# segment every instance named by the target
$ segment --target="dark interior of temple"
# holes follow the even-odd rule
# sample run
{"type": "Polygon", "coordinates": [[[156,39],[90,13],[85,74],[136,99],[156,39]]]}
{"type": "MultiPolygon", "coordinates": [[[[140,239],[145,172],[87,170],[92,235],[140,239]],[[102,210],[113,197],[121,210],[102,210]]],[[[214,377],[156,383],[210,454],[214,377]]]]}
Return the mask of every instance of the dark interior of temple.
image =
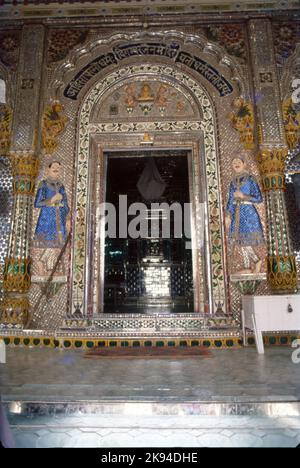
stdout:
{"type": "MultiPolygon", "coordinates": [[[[147,208],[146,215],[149,228],[147,237],[134,239],[129,236],[122,238],[118,234],[115,239],[107,238],[105,246],[105,312],[125,312],[152,313],[185,312],[193,310],[193,287],[191,250],[186,248],[186,240],[182,222],[182,237],[178,238],[174,228],[174,215],[169,217],[165,210],[150,210],[151,203],[179,203],[183,210],[185,203],[189,202],[188,160],[186,151],[163,150],[148,151],[146,156],[144,151],[113,153],[107,154],[107,182],[106,201],[115,205],[119,217],[119,195],[127,195],[128,208],[132,203],[144,203],[147,208]],[[170,222],[171,238],[163,238],[162,229],[162,218],[170,222]],[[158,232],[151,236],[151,221],[160,218],[158,232]],[[154,192],[149,194],[149,181],[153,188],[153,182],[156,177],[154,192]]],[[[135,216],[128,215],[128,226],[135,216]]]]}

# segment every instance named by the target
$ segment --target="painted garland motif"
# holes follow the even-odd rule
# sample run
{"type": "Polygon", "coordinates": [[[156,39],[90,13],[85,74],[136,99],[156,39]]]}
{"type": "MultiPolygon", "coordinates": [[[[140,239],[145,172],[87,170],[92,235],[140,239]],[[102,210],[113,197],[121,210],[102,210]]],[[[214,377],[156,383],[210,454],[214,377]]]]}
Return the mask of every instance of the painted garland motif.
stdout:
{"type": "Polygon", "coordinates": [[[74,251],[72,297],[73,308],[79,304],[83,307],[84,301],[84,279],[86,256],[86,232],[88,208],[88,177],[89,155],[89,136],[91,132],[106,133],[126,133],[141,132],[146,128],[151,131],[181,131],[185,130],[202,131],[204,135],[205,162],[208,196],[208,213],[210,233],[210,245],[212,264],[212,284],[214,303],[214,309],[217,309],[218,303],[225,304],[225,284],[222,247],[221,218],[221,213],[219,195],[219,186],[213,111],[210,101],[201,86],[186,74],[167,66],[151,65],[145,65],[129,66],[114,72],[98,83],[89,93],[82,106],[80,116],[78,153],[77,154],[76,197],[75,208],[76,216],[74,234],[74,251]],[[94,105],[115,82],[143,74],[161,76],[165,75],[180,83],[193,92],[201,107],[203,115],[201,122],[181,122],[177,121],[167,122],[153,122],[137,124],[125,123],[112,123],[90,124],[89,119],[94,105]]]}

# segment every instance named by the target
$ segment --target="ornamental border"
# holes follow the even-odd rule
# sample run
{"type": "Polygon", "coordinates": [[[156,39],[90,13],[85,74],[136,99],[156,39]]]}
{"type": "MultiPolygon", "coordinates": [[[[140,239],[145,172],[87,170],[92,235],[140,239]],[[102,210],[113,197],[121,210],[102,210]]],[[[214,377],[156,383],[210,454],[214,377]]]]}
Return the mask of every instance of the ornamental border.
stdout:
{"type": "MultiPolygon", "coordinates": [[[[91,336],[87,337],[77,336],[64,336],[61,334],[37,335],[5,333],[0,333],[0,340],[3,340],[4,344],[9,347],[34,348],[51,348],[87,350],[97,347],[109,348],[118,347],[150,347],[150,342],[152,347],[174,347],[178,346],[189,347],[205,347],[208,349],[240,349],[244,347],[242,335],[237,334],[233,335],[224,333],[218,337],[218,333],[209,333],[205,336],[176,338],[172,337],[139,337],[135,338],[121,337],[95,337],[91,336]]],[[[292,343],[295,339],[300,339],[299,333],[276,333],[266,333],[263,335],[264,345],[274,347],[290,347],[292,343]]],[[[246,338],[246,346],[255,347],[255,338],[253,334],[249,333],[246,338]]]]}

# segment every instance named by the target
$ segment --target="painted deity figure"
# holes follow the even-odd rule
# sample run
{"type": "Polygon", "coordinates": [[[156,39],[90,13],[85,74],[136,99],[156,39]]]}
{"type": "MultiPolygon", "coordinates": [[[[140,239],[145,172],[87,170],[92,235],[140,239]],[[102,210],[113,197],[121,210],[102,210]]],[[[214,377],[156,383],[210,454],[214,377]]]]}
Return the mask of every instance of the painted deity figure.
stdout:
{"type": "Polygon", "coordinates": [[[154,99],[151,89],[150,85],[146,83],[142,85],[142,86],[140,94],[138,98],[138,101],[142,102],[145,101],[153,101],[154,99]]]}
{"type": "Polygon", "coordinates": [[[253,273],[257,274],[261,271],[262,261],[254,248],[265,244],[262,224],[258,213],[255,204],[262,203],[263,199],[259,186],[254,176],[247,171],[246,164],[243,158],[237,157],[232,160],[232,166],[235,174],[230,184],[228,201],[227,205],[225,221],[229,244],[233,247],[233,251],[238,245],[241,249],[245,269],[239,273],[253,273]],[[253,265],[251,269],[251,262],[253,265]]]}
{"type": "Polygon", "coordinates": [[[68,218],[69,208],[65,189],[63,184],[60,180],[61,168],[61,162],[55,161],[49,164],[47,171],[46,178],[40,182],[33,207],[41,209],[39,215],[35,231],[34,241],[35,247],[52,248],[61,248],[64,244],[67,238],[67,233],[70,227],[70,222],[68,218]]]}
{"type": "Polygon", "coordinates": [[[128,109],[132,109],[135,107],[136,103],[135,90],[133,84],[129,84],[125,86],[125,102],[128,109]]]}

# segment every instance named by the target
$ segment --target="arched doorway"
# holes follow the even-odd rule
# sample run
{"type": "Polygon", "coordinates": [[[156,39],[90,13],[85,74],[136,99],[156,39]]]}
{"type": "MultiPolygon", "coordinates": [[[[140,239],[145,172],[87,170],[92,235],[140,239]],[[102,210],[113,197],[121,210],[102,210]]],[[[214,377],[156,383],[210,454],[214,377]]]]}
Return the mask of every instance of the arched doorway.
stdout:
{"type": "Polygon", "coordinates": [[[104,235],[97,235],[97,208],[105,199],[105,191],[106,181],[105,168],[106,152],[118,149],[132,151],[146,142],[146,135],[150,136],[152,149],[161,150],[185,149],[190,155],[189,175],[192,211],[193,274],[194,292],[194,312],[203,312],[206,307],[212,314],[219,308],[226,310],[223,242],[219,172],[216,139],[216,120],[211,99],[205,89],[191,76],[171,66],[146,62],[120,68],[96,83],[83,99],[79,115],[78,138],[76,153],[75,209],[72,284],[72,304],[75,309],[77,304],[82,304],[84,315],[92,316],[103,311],[104,263],[104,235]],[[156,81],[173,89],[193,108],[193,113],[183,115],[182,118],[151,118],[148,113],[143,120],[141,116],[136,120],[127,116],[126,121],[113,114],[109,120],[102,111],[104,102],[109,100],[108,96],[115,96],[127,87],[139,83],[146,83],[153,88],[156,81]],[[198,203],[203,203],[205,216],[202,222],[197,211],[198,203]],[[205,234],[203,246],[198,249],[200,232],[203,227],[205,234]]]}

